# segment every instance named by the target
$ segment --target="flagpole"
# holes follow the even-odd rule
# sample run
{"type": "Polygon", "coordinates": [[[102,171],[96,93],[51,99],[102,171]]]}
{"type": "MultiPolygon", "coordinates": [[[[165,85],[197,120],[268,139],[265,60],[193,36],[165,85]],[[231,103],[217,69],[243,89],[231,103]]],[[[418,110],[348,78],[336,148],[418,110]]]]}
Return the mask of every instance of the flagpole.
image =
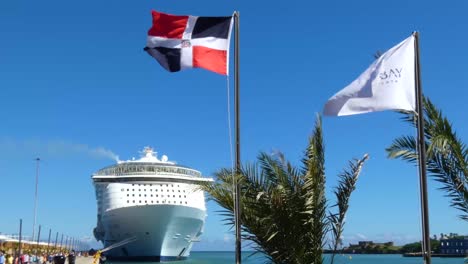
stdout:
{"type": "MultiPolygon", "coordinates": [[[[234,15],[235,30],[234,61],[234,70],[235,92],[235,147],[236,179],[238,179],[237,175],[238,176],[241,172],[240,149],[240,105],[239,98],[240,100],[239,77],[239,12],[235,10],[234,15]]],[[[235,246],[236,250],[235,254],[236,264],[241,264],[241,220],[240,193],[240,189],[239,182],[235,181],[234,209],[235,221],[236,241],[235,246]]]]}
{"type": "Polygon", "coordinates": [[[415,82],[416,96],[417,118],[417,140],[419,168],[420,188],[421,211],[422,225],[422,253],[425,264],[431,264],[431,247],[429,227],[429,215],[428,208],[427,187],[426,156],[424,126],[424,117],[422,87],[421,83],[420,70],[419,38],[419,33],[414,31],[413,35],[415,39],[415,82]]]}

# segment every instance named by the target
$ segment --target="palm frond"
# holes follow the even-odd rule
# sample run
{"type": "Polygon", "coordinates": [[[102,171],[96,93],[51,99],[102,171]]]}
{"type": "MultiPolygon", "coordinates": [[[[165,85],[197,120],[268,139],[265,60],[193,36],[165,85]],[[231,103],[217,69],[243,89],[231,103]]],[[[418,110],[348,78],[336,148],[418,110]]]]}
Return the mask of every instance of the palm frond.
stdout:
{"type": "MultiPolygon", "coordinates": [[[[434,179],[442,184],[441,190],[446,191],[446,196],[450,198],[450,205],[463,213],[459,217],[463,220],[468,221],[468,152],[466,144],[464,144],[454,131],[450,122],[436,106],[431,102],[429,98],[425,97],[423,101],[424,105],[424,113],[425,125],[424,129],[427,158],[427,168],[430,174],[434,179]]],[[[398,158],[416,164],[418,160],[415,139],[411,136],[403,136],[394,140],[386,150],[389,158],[398,158]]],[[[403,113],[403,120],[410,122],[414,125],[415,116],[410,113],[403,113]]]]}
{"type": "Polygon", "coordinates": [[[344,229],[345,219],[347,212],[349,208],[349,202],[352,192],[355,190],[357,181],[360,174],[363,166],[368,157],[366,153],[363,158],[359,160],[356,159],[349,163],[349,169],[344,171],[343,173],[339,175],[339,183],[334,192],[336,199],[336,203],[332,206],[338,208],[338,213],[329,213],[329,218],[333,239],[333,246],[332,244],[333,253],[331,257],[331,264],[333,264],[336,251],[341,243],[341,237],[344,229]]]}

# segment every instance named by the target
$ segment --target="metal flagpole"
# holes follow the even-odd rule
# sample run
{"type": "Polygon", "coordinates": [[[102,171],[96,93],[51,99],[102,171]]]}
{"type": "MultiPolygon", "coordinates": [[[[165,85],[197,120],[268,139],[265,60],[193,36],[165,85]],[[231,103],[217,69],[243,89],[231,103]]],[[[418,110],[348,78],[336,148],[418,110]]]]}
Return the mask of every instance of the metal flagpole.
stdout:
{"type": "Polygon", "coordinates": [[[37,204],[38,186],[38,185],[39,167],[40,157],[36,158],[36,174],[35,191],[34,209],[33,230],[32,231],[32,238],[34,241],[35,230],[36,218],[37,208],[37,204]]]}
{"type": "Polygon", "coordinates": [[[422,225],[422,253],[425,264],[431,264],[431,247],[429,227],[429,219],[428,204],[427,191],[426,152],[425,145],[424,122],[424,111],[422,89],[420,71],[419,37],[419,33],[414,31],[413,35],[415,39],[415,82],[416,96],[417,118],[417,131],[418,137],[417,142],[419,166],[420,190],[422,225]]]}
{"type": "Polygon", "coordinates": [[[47,246],[47,250],[46,251],[47,255],[49,255],[49,250],[51,235],[51,229],[49,229],[49,233],[47,246]]]}
{"type": "Polygon", "coordinates": [[[54,250],[55,252],[57,248],[58,234],[59,234],[57,231],[54,245],[54,250]]]}
{"type": "MultiPolygon", "coordinates": [[[[239,77],[239,11],[234,11],[235,35],[234,64],[235,98],[235,140],[236,178],[241,173],[240,148],[240,105],[239,98],[240,100],[239,77]]],[[[236,264],[241,264],[241,222],[240,191],[240,187],[238,182],[236,181],[235,187],[234,206],[235,221],[236,241],[236,252],[235,254],[236,264]]]]}
{"type": "Polygon", "coordinates": [[[36,255],[39,248],[40,235],[41,231],[41,225],[39,225],[38,235],[37,239],[36,250],[36,255]]]}
{"type": "Polygon", "coordinates": [[[64,237],[63,232],[61,236],[60,247],[60,251],[62,251],[63,235],[64,237]]]}
{"type": "MultiPolygon", "coordinates": [[[[20,219],[19,235],[19,243],[18,254],[18,258],[21,259],[20,257],[22,253],[22,219],[20,219]]],[[[18,262],[21,263],[21,261],[18,262]]]]}

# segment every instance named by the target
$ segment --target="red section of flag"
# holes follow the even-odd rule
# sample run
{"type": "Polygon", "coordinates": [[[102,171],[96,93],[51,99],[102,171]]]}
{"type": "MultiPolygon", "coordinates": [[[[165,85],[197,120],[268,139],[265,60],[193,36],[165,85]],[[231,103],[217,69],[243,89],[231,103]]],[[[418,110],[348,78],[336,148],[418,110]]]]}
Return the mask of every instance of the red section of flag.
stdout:
{"type": "Polygon", "coordinates": [[[162,13],[153,10],[152,12],[153,20],[153,24],[152,28],[148,31],[148,35],[153,36],[169,38],[181,39],[185,30],[189,16],[179,16],[162,13]]]}
{"type": "Polygon", "coordinates": [[[227,75],[227,51],[223,50],[218,50],[209,48],[202,46],[193,46],[193,67],[203,68],[223,75],[227,75]]]}

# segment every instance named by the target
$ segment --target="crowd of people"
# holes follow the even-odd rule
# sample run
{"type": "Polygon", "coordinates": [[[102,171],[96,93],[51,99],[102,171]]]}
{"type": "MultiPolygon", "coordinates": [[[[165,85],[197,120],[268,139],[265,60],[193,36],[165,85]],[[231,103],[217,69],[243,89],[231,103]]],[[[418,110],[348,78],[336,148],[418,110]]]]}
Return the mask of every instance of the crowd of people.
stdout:
{"type": "Polygon", "coordinates": [[[48,254],[22,254],[19,256],[14,256],[11,254],[7,254],[6,255],[4,251],[0,251],[0,264],[65,264],[65,261],[68,260],[68,264],[75,264],[76,256],[81,256],[81,252],[76,253],[73,249],[68,254],[64,252],[60,252],[52,254],[46,255],[48,254]]]}

